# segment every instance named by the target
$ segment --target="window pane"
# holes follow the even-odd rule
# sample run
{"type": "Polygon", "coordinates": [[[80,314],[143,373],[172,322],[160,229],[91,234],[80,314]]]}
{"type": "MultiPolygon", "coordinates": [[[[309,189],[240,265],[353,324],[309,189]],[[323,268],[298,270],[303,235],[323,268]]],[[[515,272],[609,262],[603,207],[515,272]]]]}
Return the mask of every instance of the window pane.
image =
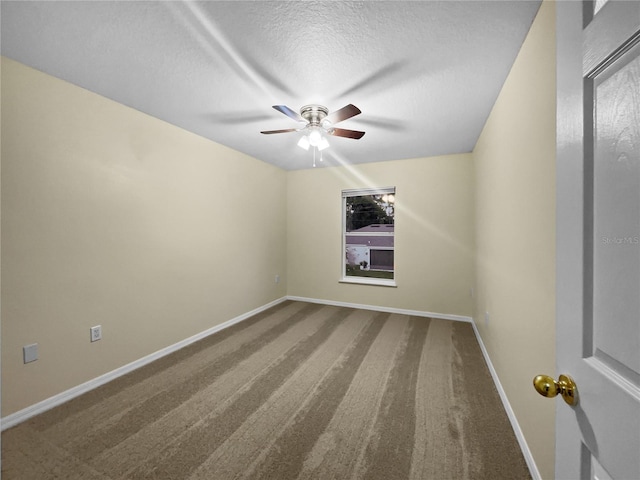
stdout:
{"type": "Polygon", "coordinates": [[[375,269],[388,270],[393,270],[394,260],[394,250],[376,250],[372,249],[370,253],[371,253],[371,268],[375,269]]]}
{"type": "Polygon", "coordinates": [[[346,231],[349,232],[355,231],[371,225],[393,225],[394,221],[394,195],[370,195],[346,197],[346,231]]]}

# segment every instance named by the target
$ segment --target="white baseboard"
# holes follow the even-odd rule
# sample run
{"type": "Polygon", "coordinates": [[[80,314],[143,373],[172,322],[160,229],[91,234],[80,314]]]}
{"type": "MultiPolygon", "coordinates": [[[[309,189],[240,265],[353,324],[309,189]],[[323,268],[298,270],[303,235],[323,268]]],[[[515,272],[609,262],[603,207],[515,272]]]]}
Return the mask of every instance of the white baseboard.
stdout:
{"type": "Polygon", "coordinates": [[[336,301],[310,298],[294,296],[286,296],[287,300],[307,302],[334,306],[354,308],[368,310],[372,310],[384,312],[434,318],[457,321],[467,322],[471,323],[472,321],[471,317],[457,315],[436,313],[423,311],[403,309],[391,307],[387,307],[371,305],[356,304],[347,302],[340,302],[336,301]]]}
{"type": "Polygon", "coordinates": [[[0,419],[0,427],[3,431],[57,406],[139,368],[208,336],[227,328],[282,302],[288,299],[283,297],[267,304],[245,313],[183,340],[155,352],[100,376],[74,387],[0,419]]]}
{"type": "Polygon", "coordinates": [[[528,467],[533,480],[542,480],[542,478],[536,464],[531,451],[529,448],[523,433],[520,427],[514,412],[510,404],[494,367],[493,366],[489,356],[476,325],[474,321],[471,321],[478,342],[491,375],[513,429],[517,440],[519,444],[528,467]]]}

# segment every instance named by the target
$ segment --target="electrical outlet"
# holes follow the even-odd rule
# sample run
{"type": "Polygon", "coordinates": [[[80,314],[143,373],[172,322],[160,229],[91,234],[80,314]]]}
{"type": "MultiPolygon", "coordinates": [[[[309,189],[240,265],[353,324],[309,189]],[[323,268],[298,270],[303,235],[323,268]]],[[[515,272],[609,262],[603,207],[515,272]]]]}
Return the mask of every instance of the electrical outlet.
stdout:
{"type": "Polygon", "coordinates": [[[38,343],[27,345],[23,347],[23,359],[25,364],[38,360],[38,343]]]}
{"type": "Polygon", "coordinates": [[[488,325],[489,323],[490,315],[488,311],[485,311],[484,319],[485,325],[488,325]]]}
{"type": "Polygon", "coordinates": [[[276,284],[278,284],[280,280],[280,276],[277,274],[276,273],[274,280],[276,284]]]}
{"type": "Polygon", "coordinates": [[[95,342],[96,341],[101,340],[102,336],[101,325],[96,325],[98,326],[91,327],[90,330],[90,336],[91,342],[95,342]]]}

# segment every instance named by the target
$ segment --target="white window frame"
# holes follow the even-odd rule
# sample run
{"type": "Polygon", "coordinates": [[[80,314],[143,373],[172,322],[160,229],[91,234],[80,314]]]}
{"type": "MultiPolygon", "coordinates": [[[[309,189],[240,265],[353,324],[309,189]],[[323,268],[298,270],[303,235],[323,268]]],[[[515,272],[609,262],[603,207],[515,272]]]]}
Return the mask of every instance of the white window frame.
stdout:
{"type": "MultiPolygon", "coordinates": [[[[346,227],[346,202],[348,197],[392,194],[395,198],[396,192],[396,187],[385,187],[381,188],[346,189],[342,191],[342,205],[341,209],[342,219],[342,225],[341,234],[342,238],[341,259],[341,272],[339,282],[343,283],[397,287],[395,264],[393,272],[394,279],[387,279],[366,277],[350,276],[346,276],[346,240],[347,236],[346,227]]],[[[376,235],[385,236],[394,236],[394,260],[395,258],[395,207],[394,210],[394,233],[382,232],[376,235]]],[[[370,233],[363,233],[349,232],[348,236],[370,236],[370,233]]],[[[382,247],[378,249],[392,249],[382,247]]]]}

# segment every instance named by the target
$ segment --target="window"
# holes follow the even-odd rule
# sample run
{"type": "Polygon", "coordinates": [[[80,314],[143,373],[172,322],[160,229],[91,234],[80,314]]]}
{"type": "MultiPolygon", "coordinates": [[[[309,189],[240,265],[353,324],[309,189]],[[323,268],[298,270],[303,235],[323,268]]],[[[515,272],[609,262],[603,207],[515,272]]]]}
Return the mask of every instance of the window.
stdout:
{"type": "Polygon", "coordinates": [[[347,190],[342,191],[343,242],[342,279],[345,282],[395,286],[394,244],[395,228],[394,216],[395,210],[395,187],[369,189],[347,190]]]}

